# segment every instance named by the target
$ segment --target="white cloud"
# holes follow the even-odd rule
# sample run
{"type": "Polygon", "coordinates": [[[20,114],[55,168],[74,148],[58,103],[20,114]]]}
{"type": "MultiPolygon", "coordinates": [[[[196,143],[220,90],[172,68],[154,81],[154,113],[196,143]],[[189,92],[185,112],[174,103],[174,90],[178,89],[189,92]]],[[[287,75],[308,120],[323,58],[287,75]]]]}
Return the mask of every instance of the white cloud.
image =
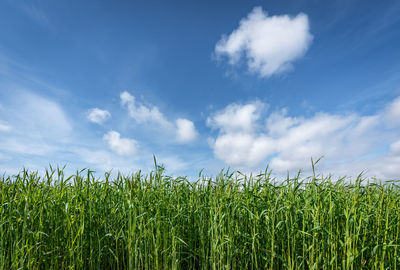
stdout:
{"type": "Polygon", "coordinates": [[[214,150],[214,154],[220,159],[225,161],[228,165],[240,165],[251,166],[255,164],[258,164],[268,156],[268,155],[273,153],[273,148],[271,142],[271,140],[264,135],[255,133],[257,126],[256,122],[260,117],[261,112],[265,105],[260,102],[256,102],[243,105],[235,104],[229,105],[223,110],[215,114],[207,119],[207,123],[214,128],[220,130],[220,134],[211,144],[214,150]]]}
{"type": "Polygon", "coordinates": [[[339,164],[335,167],[337,174],[344,175],[350,175],[355,173],[353,172],[359,172],[359,173],[363,171],[365,176],[370,176],[377,177],[378,180],[399,180],[400,174],[400,153],[397,148],[398,146],[398,141],[392,144],[391,143],[390,151],[384,154],[378,155],[368,158],[361,159],[360,161],[353,162],[350,164],[344,164],[346,163],[339,164]]]}
{"type": "Polygon", "coordinates": [[[122,106],[124,106],[128,109],[129,115],[133,118],[139,123],[153,123],[158,124],[165,128],[170,128],[171,124],[164,116],[157,107],[153,106],[147,106],[136,101],[134,96],[129,93],[125,91],[120,94],[121,102],[122,106]]]}
{"type": "Polygon", "coordinates": [[[11,126],[8,125],[0,122],[0,132],[7,132],[11,131],[12,127],[11,129],[11,126]]]}
{"type": "MultiPolygon", "coordinates": [[[[287,126],[279,136],[273,137],[274,141],[276,156],[270,160],[271,167],[278,171],[283,172],[287,170],[295,170],[309,166],[311,156],[315,159],[325,155],[328,158],[341,158],[345,151],[346,145],[346,141],[352,141],[349,131],[354,129],[360,120],[352,116],[344,116],[324,114],[318,114],[308,119],[302,118],[296,124],[287,126]]],[[[349,146],[353,150],[353,154],[358,151],[354,144],[349,146]]],[[[286,116],[282,115],[281,117],[286,121],[286,116]]],[[[271,126],[268,128],[272,129],[275,127],[271,126]]]]}
{"type": "Polygon", "coordinates": [[[247,16],[240,21],[239,27],[228,36],[223,36],[220,41],[216,44],[215,52],[218,57],[225,56],[229,58],[229,63],[233,66],[239,64],[240,60],[243,56],[246,58],[249,71],[256,73],[261,77],[269,77],[274,74],[280,73],[291,68],[293,61],[303,56],[310,45],[313,38],[309,31],[308,15],[301,13],[294,17],[286,15],[274,16],[270,16],[259,7],[255,7],[247,16]]]}
{"type": "Polygon", "coordinates": [[[260,102],[255,102],[244,105],[232,104],[226,107],[223,111],[216,114],[211,118],[207,118],[207,123],[211,126],[215,128],[222,128],[224,132],[230,132],[239,131],[250,132],[255,128],[255,123],[260,116],[261,111],[265,106],[260,102]]]}
{"type": "Polygon", "coordinates": [[[4,156],[1,152],[0,154],[0,161],[7,161],[11,159],[9,156],[5,155],[4,156]]]}
{"type": "Polygon", "coordinates": [[[262,161],[269,155],[273,153],[274,149],[273,140],[265,136],[248,133],[233,132],[233,133],[220,134],[212,144],[216,157],[224,161],[229,165],[254,167],[254,165],[258,165],[262,161]]]}
{"type": "Polygon", "coordinates": [[[120,94],[121,103],[123,106],[128,105],[129,108],[129,104],[133,104],[135,101],[134,95],[133,97],[129,92],[125,91],[120,94]]]}
{"type": "Polygon", "coordinates": [[[193,123],[193,122],[187,119],[179,118],[175,121],[175,124],[167,119],[159,110],[156,106],[151,105],[147,106],[141,103],[136,101],[135,97],[125,91],[120,94],[121,104],[122,106],[127,108],[129,115],[139,123],[142,124],[155,124],[163,129],[168,132],[176,135],[176,140],[181,143],[193,141],[197,136],[197,132],[193,123]]]}
{"type": "Polygon", "coordinates": [[[393,117],[391,122],[384,121],[397,105],[397,99],[375,115],[363,116],[356,114],[343,115],[337,114],[318,113],[311,117],[293,117],[287,116],[286,109],[271,113],[267,116],[261,117],[262,108],[267,105],[256,102],[243,105],[233,104],[209,117],[208,124],[219,131],[217,137],[209,141],[216,157],[229,165],[250,170],[264,166],[268,163],[275,172],[282,173],[289,171],[305,170],[310,168],[310,158],[317,158],[324,156],[322,164],[324,170],[331,173],[353,175],[367,169],[371,175],[387,178],[400,176],[400,166],[396,165],[400,158],[400,142],[398,134],[400,134],[400,125],[395,126],[398,120],[393,117]],[[390,151],[382,152],[382,149],[390,147],[390,151]]]}
{"type": "Polygon", "coordinates": [[[24,134],[24,136],[35,136],[45,138],[57,138],[58,140],[67,139],[72,131],[72,125],[66,114],[60,104],[53,100],[35,94],[31,92],[20,92],[15,98],[17,99],[11,102],[20,109],[14,111],[14,113],[9,117],[13,119],[10,122],[20,123],[15,127],[16,131],[22,132],[26,131],[30,134],[24,134]]]}
{"type": "Polygon", "coordinates": [[[400,97],[398,97],[387,107],[386,114],[387,120],[388,120],[393,124],[400,124],[400,97]]]}
{"type": "Polygon", "coordinates": [[[256,134],[255,132],[258,126],[257,121],[260,117],[262,111],[267,105],[257,101],[246,105],[235,104],[231,104],[221,111],[215,114],[207,119],[207,124],[215,129],[219,129],[219,136],[210,142],[214,150],[214,154],[220,159],[231,165],[240,165],[251,166],[259,163],[269,155],[273,153],[273,146],[271,140],[263,134],[256,134]]]}
{"type": "MultiPolygon", "coordinates": [[[[23,90],[25,88],[12,85],[7,85],[6,89],[10,92],[4,99],[7,105],[2,108],[2,116],[13,128],[5,133],[0,133],[0,152],[6,154],[9,160],[3,162],[2,167],[6,170],[25,167],[32,169],[41,169],[50,163],[53,165],[62,165],[78,160],[73,154],[71,149],[74,144],[75,135],[73,126],[67,113],[63,108],[56,100],[46,97],[41,96],[31,91],[23,90]]],[[[83,145],[83,139],[79,143],[81,149],[83,145]]]]}
{"type": "Polygon", "coordinates": [[[122,138],[120,137],[120,133],[111,130],[106,134],[103,137],[104,140],[108,142],[109,146],[113,151],[119,155],[130,155],[135,153],[137,149],[137,145],[138,143],[133,139],[126,138],[122,138]]]}
{"type": "MultiPolygon", "coordinates": [[[[157,164],[160,165],[164,165],[167,171],[167,173],[171,172],[176,173],[179,171],[182,171],[186,169],[190,166],[188,161],[185,161],[176,156],[170,155],[163,155],[157,157],[157,164]]],[[[182,176],[184,175],[180,175],[178,176],[182,176]]]]}
{"type": "Polygon", "coordinates": [[[12,153],[16,153],[26,155],[44,156],[53,153],[59,147],[56,145],[54,145],[43,140],[26,137],[17,136],[14,138],[12,137],[2,138],[0,145],[0,150],[6,151],[12,153]]]}
{"type": "Polygon", "coordinates": [[[8,106],[4,108],[3,116],[10,125],[0,123],[0,130],[8,132],[2,132],[2,138],[0,138],[0,149],[12,153],[16,153],[34,155],[46,155],[58,148],[58,146],[71,140],[72,125],[63,109],[58,103],[53,100],[39,96],[31,92],[23,91],[15,91],[15,96],[12,96],[7,100],[8,106]]]}
{"type": "Polygon", "coordinates": [[[193,140],[197,137],[197,133],[195,129],[195,127],[192,121],[185,119],[180,118],[176,120],[177,131],[176,129],[177,135],[177,140],[180,142],[188,142],[193,140]]]}
{"type": "Polygon", "coordinates": [[[23,9],[29,17],[38,23],[44,26],[48,26],[50,21],[48,17],[44,11],[36,6],[32,5],[33,4],[27,5],[29,4],[23,4],[22,7],[23,9]]]}
{"type": "Polygon", "coordinates": [[[105,151],[93,151],[86,149],[74,149],[84,162],[86,162],[98,168],[102,168],[104,170],[110,170],[112,167],[112,159],[111,154],[105,151]]]}
{"type": "Polygon", "coordinates": [[[111,115],[107,110],[102,110],[98,108],[93,108],[88,111],[88,113],[87,118],[92,122],[99,124],[101,124],[112,116],[111,115]]]}
{"type": "Polygon", "coordinates": [[[399,154],[400,156],[400,140],[397,141],[392,144],[391,144],[390,148],[391,152],[395,154],[399,154]]]}

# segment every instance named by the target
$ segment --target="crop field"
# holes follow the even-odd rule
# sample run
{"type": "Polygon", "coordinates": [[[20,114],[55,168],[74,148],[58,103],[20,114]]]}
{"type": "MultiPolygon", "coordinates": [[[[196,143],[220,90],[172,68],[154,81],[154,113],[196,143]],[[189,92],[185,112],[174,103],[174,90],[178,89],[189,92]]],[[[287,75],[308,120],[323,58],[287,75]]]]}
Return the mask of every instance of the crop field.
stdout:
{"type": "Polygon", "coordinates": [[[41,176],[36,172],[22,171],[16,176],[0,176],[0,269],[400,269],[400,188],[397,181],[381,183],[371,180],[358,178],[351,183],[347,180],[315,175],[308,178],[295,177],[279,180],[273,180],[269,171],[251,176],[223,171],[217,177],[211,178],[201,176],[194,182],[183,177],[173,178],[165,175],[161,166],[156,166],[156,170],[148,174],[137,173],[112,177],[108,173],[98,178],[89,170],[83,170],[71,176],[66,176],[62,169],[51,169],[41,176]]]}

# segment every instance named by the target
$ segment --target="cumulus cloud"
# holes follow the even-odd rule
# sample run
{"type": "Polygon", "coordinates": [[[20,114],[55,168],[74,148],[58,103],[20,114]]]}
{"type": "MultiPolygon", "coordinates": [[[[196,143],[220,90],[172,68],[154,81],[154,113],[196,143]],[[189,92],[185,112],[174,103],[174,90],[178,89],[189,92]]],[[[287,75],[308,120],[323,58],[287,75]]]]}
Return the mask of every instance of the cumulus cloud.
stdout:
{"type": "Polygon", "coordinates": [[[216,139],[210,141],[216,157],[224,161],[229,165],[240,166],[242,165],[251,167],[257,165],[269,155],[273,153],[273,145],[271,139],[263,134],[256,134],[257,122],[265,105],[260,102],[255,102],[244,105],[236,104],[231,104],[221,111],[216,113],[207,119],[207,124],[213,128],[219,130],[219,134],[216,139]]]}
{"type": "Polygon", "coordinates": [[[303,56],[309,47],[313,38],[309,30],[309,23],[307,14],[301,13],[294,17],[286,15],[274,16],[270,16],[259,7],[255,7],[247,16],[240,21],[239,27],[232,32],[229,36],[224,36],[216,43],[215,52],[218,57],[227,57],[230,65],[234,66],[240,64],[240,59],[245,57],[249,71],[257,74],[261,77],[269,77],[274,74],[280,73],[292,68],[292,62],[297,59],[303,56]]]}
{"type": "Polygon", "coordinates": [[[93,108],[88,111],[88,113],[87,118],[92,122],[94,123],[101,124],[111,117],[111,114],[106,110],[102,110],[98,108],[93,108]]]}
{"type": "Polygon", "coordinates": [[[195,127],[192,121],[185,119],[180,118],[176,120],[176,124],[177,130],[176,129],[177,136],[177,140],[180,142],[188,142],[194,140],[197,136],[197,131],[196,133],[195,127]]]}
{"type": "Polygon", "coordinates": [[[197,132],[194,125],[192,121],[182,118],[178,118],[174,123],[167,119],[160,111],[157,106],[141,104],[141,102],[137,102],[135,97],[125,90],[124,92],[120,93],[121,105],[127,109],[130,116],[134,119],[140,124],[155,124],[165,130],[171,133],[175,134],[177,141],[182,143],[191,141],[195,139],[197,135],[197,132]]]}
{"type": "Polygon", "coordinates": [[[250,132],[254,129],[256,120],[260,117],[260,113],[264,106],[264,104],[260,102],[256,102],[248,104],[242,105],[236,104],[232,104],[226,107],[223,111],[216,114],[211,118],[208,118],[207,123],[211,126],[215,128],[221,128],[225,132],[232,132],[239,131],[250,132]]]}
{"type": "Polygon", "coordinates": [[[399,139],[400,125],[395,118],[390,118],[397,105],[398,98],[381,111],[373,115],[364,116],[353,113],[345,115],[336,114],[318,113],[310,117],[289,117],[285,109],[263,116],[262,111],[266,104],[255,102],[242,105],[238,104],[233,104],[210,116],[207,121],[208,125],[218,131],[217,137],[210,140],[210,144],[216,157],[229,165],[250,170],[268,164],[275,172],[282,173],[310,168],[310,157],[315,159],[324,156],[325,169],[329,172],[345,174],[358,173],[369,168],[372,175],[383,177],[395,177],[400,175],[400,166],[396,165],[400,158],[400,143],[399,139]],[[382,153],[385,148],[390,150],[382,153]]]}
{"type": "Polygon", "coordinates": [[[120,133],[111,130],[103,136],[103,139],[108,143],[111,150],[112,150],[119,155],[130,155],[135,153],[137,148],[137,144],[138,144],[134,139],[124,138],[120,138],[120,133]]]}
{"type": "Polygon", "coordinates": [[[222,134],[212,143],[214,150],[215,155],[220,159],[224,161],[229,165],[242,166],[248,166],[252,167],[255,165],[257,165],[269,155],[273,153],[274,149],[272,140],[266,136],[261,135],[257,135],[249,133],[243,133],[235,132],[233,133],[228,133],[222,134]]]}
{"type": "Polygon", "coordinates": [[[257,125],[257,121],[266,105],[257,101],[246,105],[235,104],[231,104],[221,111],[215,114],[207,119],[207,124],[213,128],[219,130],[219,136],[210,142],[214,150],[214,154],[220,159],[231,165],[239,165],[252,166],[252,164],[258,164],[269,155],[273,153],[272,143],[269,138],[262,134],[256,134],[257,125]]]}

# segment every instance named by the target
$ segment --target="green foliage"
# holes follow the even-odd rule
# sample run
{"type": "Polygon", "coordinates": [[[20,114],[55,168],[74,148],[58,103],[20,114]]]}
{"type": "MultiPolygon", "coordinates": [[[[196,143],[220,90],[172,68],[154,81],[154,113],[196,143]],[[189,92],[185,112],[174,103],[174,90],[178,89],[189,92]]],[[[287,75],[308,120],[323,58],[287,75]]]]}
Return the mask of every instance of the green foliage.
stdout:
{"type": "Polygon", "coordinates": [[[272,180],[268,171],[255,176],[246,176],[240,173],[221,172],[214,180],[199,175],[199,181],[191,182],[184,178],[171,178],[163,174],[163,167],[156,165],[156,171],[146,175],[139,173],[127,176],[119,174],[112,180],[109,173],[102,179],[95,180],[92,170],[83,170],[67,178],[61,169],[47,171],[44,177],[25,170],[15,176],[3,176],[0,180],[0,269],[396,269],[400,267],[400,190],[397,181],[383,184],[362,181],[360,177],[352,184],[342,179],[336,180],[315,176],[301,181],[299,176],[278,183],[272,180]]]}

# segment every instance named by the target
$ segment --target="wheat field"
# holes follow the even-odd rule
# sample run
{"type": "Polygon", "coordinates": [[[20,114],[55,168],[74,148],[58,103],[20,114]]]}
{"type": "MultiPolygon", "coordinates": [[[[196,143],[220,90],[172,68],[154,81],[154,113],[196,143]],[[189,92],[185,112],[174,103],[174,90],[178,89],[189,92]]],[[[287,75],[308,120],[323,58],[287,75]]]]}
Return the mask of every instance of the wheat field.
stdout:
{"type": "Polygon", "coordinates": [[[278,181],[272,178],[270,170],[251,176],[223,171],[213,179],[199,175],[198,181],[190,181],[184,177],[173,178],[165,175],[163,166],[156,166],[156,170],[148,174],[139,172],[129,175],[119,174],[112,178],[109,173],[97,178],[93,172],[86,169],[67,177],[62,168],[50,169],[43,175],[25,170],[16,175],[10,176],[3,175],[0,180],[0,269],[400,269],[400,189],[397,181],[381,183],[359,177],[351,183],[347,180],[315,176],[303,178],[299,175],[278,181]]]}

